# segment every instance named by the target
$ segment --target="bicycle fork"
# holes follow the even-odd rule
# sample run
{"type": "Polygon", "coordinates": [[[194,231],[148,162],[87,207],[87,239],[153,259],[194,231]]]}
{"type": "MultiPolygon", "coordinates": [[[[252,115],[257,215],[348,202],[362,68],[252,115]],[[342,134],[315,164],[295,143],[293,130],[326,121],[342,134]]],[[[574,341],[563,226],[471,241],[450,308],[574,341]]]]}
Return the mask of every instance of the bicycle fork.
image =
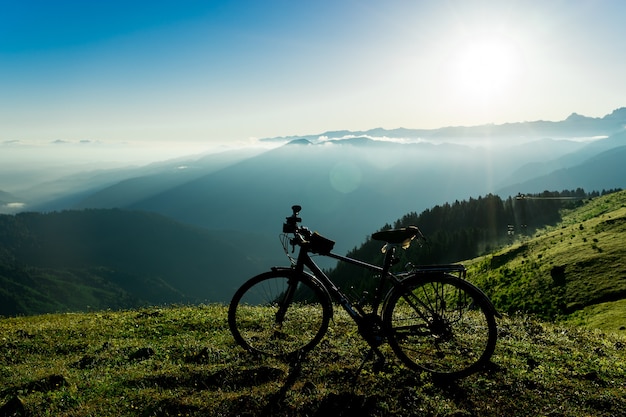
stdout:
{"type": "Polygon", "coordinates": [[[288,281],[288,285],[284,297],[280,300],[279,307],[275,315],[276,324],[281,327],[285,317],[288,309],[292,302],[295,295],[296,289],[297,291],[298,280],[293,278],[288,281]]]}

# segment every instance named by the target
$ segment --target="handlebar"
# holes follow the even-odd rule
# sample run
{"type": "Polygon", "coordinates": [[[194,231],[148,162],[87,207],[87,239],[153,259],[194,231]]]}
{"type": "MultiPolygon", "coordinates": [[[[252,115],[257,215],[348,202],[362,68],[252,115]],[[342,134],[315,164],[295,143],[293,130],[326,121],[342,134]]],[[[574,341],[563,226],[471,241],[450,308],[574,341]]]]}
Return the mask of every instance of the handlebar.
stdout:
{"type": "Polygon", "coordinates": [[[316,232],[312,232],[306,227],[297,225],[303,220],[298,215],[302,208],[299,204],[292,206],[293,215],[287,217],[283,227],[283,233],[290,233],[294,234],[294,238],[290,240],[291,245],[295,247],[296,245],[301,246],[312,252],[322,254],[328,254],[334,246],[335,242],[322,236],[316,232]]]}
{"type": "MultiPolygon", "coordinates": [[[[283,225],[283,234],[293,233],[295,237],[289,240],[294,249],[296,245],[301,246],[312,252],[322,254],[328,254],[334,246],[335,242],[322,236],[316,232],[311,232],[307,227],[297,225],[303,220],[298,216],[302,208],[299,204],[292,206],[292,215],[288,217],[283,225]]],[[[427,241],[425,237],[417,226],[410,226],[403,228],[382,231],[372,234],[372,239],[386,242],[385,248],[388,244],[399,245],[405,249],[409,247],[412,240],[416,238],[419,240],[427,241]]]]}

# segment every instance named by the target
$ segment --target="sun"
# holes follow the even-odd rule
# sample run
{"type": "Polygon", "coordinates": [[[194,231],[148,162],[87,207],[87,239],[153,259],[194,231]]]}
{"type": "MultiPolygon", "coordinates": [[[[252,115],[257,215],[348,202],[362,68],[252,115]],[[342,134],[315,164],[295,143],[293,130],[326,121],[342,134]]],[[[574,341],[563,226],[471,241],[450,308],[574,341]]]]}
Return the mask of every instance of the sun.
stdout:
{"type": "Polygon", "coordinates": [[[484,101],[488,101],[503,97],[510,92],[520,72],[520,60],[515,45],[506,39],[493,37],[472,40],[463,44],[451,61],[451,86],[458,94],[467,99],[484,101]]]}

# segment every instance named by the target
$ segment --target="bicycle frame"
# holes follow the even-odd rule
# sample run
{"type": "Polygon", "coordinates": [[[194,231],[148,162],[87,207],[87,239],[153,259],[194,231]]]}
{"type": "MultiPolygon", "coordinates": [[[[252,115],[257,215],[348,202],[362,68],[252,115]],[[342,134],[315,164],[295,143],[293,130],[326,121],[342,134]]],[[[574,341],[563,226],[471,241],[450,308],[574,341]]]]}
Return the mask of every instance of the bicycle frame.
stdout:
{"type": "Polygon", "coordinates": [[[411,369],[458,377],[474,372],[484,365],[493,352],[497,338],[495,318],[500,316],[489,299],[482,291],[466,280],[466,268],[461,264],[425,265],[414,266],[410,264],[401,271],[390,271],[400,258],[396,256],[398,247],[406,250],[414,239],[426,239],[415,225],[372,233],[372,239],[384,243],[384,259],[381,266],[332,252],[334,242],[297,224],[302,221],[298,216],[301,206],[292,206],[293,215],[287,218],[283,226],[282,244],[292,266],[275,266],[269,271],[251,278],[238,289],[230,303],[228,317],[230,328],[237,342],[252,353],[286,358],[291,361],[299,361],[322,340],[338,303],[356,324],[360,335],[370,347],[360,367],[375,355],[375,368],[384,365],[385,357],[379,347],[386,342],[399,359],[411,369]],[[314,261],[314,256],[324,256],[371,272],[375,281],[376,289],[355,298],[351,292],[339,287],[314,261]],[[263,319],[257,318],[246,306],[256,305],[259,294],[266,304],[268,316],[263,319]],[[298,246],[296,257],[289,254],[288,244],[293,254],[298,246]],[[426,360],[423,366],[419,360],[423,355],[426,360]],[[305,308],[292,310],[301,305],[305,308]]]}
{"type": "MultiPolygon", "coordinates": [[[[365,314],[362,309],[354,306],[349,299],[321,269],[313,260],[305,248],[300,248],[300,250],[295,267],[297,272],[304,272],[305,265],[328,291],[330,296],[341,305],[344,309],[357,323],[365,314]]],[[[323,256],[325,256],[365,268],[381,274],[380,281],[382,282],[384,278],[384,268],[376,265],[337,254],[331,252],[323,256]]],[[[372,306],[375,313],[377,313],[379,304],[382,297],[382,285],[379,285],[372,306]]]]}
{"type": "MultiPolygon", "coordinates": [[[[331,297],[340,304],[347,313],[359,324],[366,314],[359,305],[354,305],[335,283],[330,279],[314,261],[311,257],[306,247],[301,245],[295,266],[295,270],[300,273],[304,273],[304,267],[307,267],[326,289],[331,297]]],[[[393,262],[397,245],[388,245],[383,263],[383,267],[356,259],[330,252],[322,255],[328,257],[379,273],[379,284],[371,302],[372,313],[378,315],[380,304],[383,299],[383,284],[385,279],[389,280],[393,286],[401,285],[401,280],[398,275],[391,273],[389,270],[393,262]]],[[[420,266],[410,272],[416,274],[423,273],[458,273],[461,277],[465,278],[466,274],[466,270],[464,266],[459,264],[448,264],[444,265],[430,265],[420,266]]]]}

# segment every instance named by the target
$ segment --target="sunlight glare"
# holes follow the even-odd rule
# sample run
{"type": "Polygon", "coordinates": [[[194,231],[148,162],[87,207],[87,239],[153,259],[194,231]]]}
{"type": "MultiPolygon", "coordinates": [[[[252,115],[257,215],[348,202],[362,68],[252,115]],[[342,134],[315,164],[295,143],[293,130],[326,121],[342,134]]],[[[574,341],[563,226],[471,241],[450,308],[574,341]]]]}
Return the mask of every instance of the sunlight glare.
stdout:
{"type": "Polygon", "coordinates": [[[520,67],[519,58],[514,44],[505,39],[497,38],[476,39],[468,43],[458,52],[457,57],[452,61],[451,76],[452,86],[462,99],[485,101],[490,101],[505,96],[509,93],[518,76],[520,67]]]}

